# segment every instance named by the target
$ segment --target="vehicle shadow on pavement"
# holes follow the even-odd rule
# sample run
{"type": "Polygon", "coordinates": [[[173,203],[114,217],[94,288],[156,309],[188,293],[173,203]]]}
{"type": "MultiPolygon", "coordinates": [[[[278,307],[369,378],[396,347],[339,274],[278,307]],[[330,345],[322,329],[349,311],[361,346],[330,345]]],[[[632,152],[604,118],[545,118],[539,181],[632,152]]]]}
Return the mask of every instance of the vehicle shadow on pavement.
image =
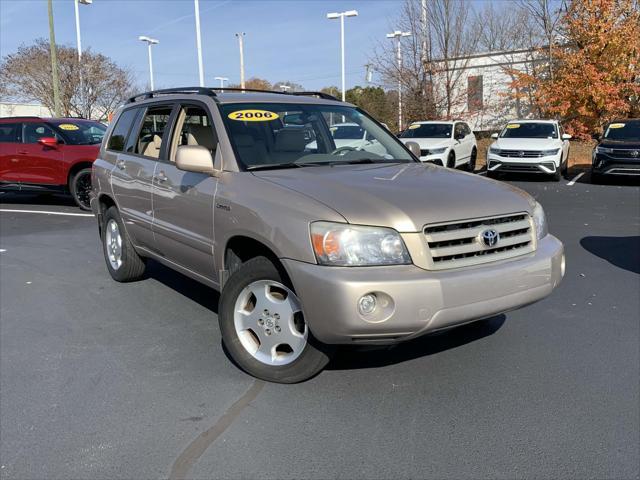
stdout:
{"type": "Polygon", "coordinates": [[[154,279],[187,298],[199,304],[217,315],[218,309],[219,293],[215,290],[165,266],[153,260],[148,260],[146,274],[150,278],[154,279]]]}
{"type": "Polygon", "coordinates": [[[615,266],[635,273],[640,274],[640,236],[617,237],[595,236],[589,236],[581,239],[580,243],[583,248],[593,254],[607,261],[615,266]]]}
{"type": "Polygon", "coordinates": [[[506,320],[506,316],[502,314],[494,317],[421,337],[407,342],[389,346],[347,346],[339,348],[335,356],[329,364],[326,369],[331,370],[344,370],[374,368],[382,367],[401,363],[418,358],[436,354],[462,346],[493,334],[502,327],[506,320]]]}
{"type": "Polygon", "coordinates": [[[12,204],[49,206],[68,206],[75,207],[76,205],[72,198],[63,194],[58,194],[23,192],[6,192],[0,195],[0,204],[12,204]]]}

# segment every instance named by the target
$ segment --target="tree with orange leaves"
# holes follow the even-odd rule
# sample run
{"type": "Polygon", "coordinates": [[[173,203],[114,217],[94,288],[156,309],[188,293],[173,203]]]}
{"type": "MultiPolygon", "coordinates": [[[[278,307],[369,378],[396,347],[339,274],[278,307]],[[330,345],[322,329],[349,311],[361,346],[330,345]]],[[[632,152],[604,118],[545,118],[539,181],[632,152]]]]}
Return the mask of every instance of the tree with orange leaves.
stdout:
{"type": "Polygon", "coordinates": [[[564,121],[568,131],[577,137],[585,138],[599,131],[604,123],[613,118],[640,116],[640,6],[638,0],[571,0],[562,21],[563,38],[559,41],[553,58],[555,74],[553,78],[515,72],[514,90],[531,94],[537,107],[549,117],[556,117],[564,121]]]}

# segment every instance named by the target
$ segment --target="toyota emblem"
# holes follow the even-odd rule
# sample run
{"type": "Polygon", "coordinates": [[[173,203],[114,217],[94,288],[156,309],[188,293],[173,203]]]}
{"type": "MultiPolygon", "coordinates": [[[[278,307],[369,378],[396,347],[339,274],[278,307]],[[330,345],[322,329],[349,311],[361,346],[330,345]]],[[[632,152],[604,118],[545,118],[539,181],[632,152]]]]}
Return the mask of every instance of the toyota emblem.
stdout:
{"type": "Polygon", "coordinates": [[[639,156],[640,154],[640,152],[637,150],[635,150],[630,152],[630,155],[635,158],[639,156]]]}
{"type": "Polygon", "coordinates": [[[519,157],[524,157],[524,151],[519,151],[518,154],[519,157]]]}
{"type": "Polygon", "coordinates": [[[483,242],[487,247],[491,247],[495,246],[498,242],[500,237],[499,232],[493,229],[487,229],[481,233],[481,237],[483,242]]]}

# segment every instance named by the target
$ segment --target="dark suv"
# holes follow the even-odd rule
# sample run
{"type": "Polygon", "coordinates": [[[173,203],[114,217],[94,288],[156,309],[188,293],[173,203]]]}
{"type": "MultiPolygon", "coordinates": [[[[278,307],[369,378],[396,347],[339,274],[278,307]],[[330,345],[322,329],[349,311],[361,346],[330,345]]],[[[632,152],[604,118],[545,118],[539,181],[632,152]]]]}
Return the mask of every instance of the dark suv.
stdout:
{"type": "Polygon", "coordinates": [[[9,117],[0,119],[0,190],[34,191],[70,193],[79,207],[86,210],[90,209],[89,196],[91,189],[91,167],[98,154],[101,142],[107,127],[95,121],[71,118],[9,117]]]}
{"type": "Polygon", "coordinates": [[[597,182],[605,175],[640,175],[640,119],[629,119],[625,120],[617,120],[610,123],[605,127],[603,135],[593,152],[591,175],[592,181],[597,182]]]}

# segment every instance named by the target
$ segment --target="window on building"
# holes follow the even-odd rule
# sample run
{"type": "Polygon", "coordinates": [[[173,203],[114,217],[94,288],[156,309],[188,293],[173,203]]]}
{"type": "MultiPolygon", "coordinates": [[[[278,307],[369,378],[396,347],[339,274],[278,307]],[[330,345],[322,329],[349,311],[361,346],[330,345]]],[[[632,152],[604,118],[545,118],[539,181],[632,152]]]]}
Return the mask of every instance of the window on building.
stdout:
{"type": "Polygon", "coordinates": [[[482,110],[483,106],[483,75],[473,76],[468,77],[468,106],[467,104],[468,111],[472,112],[482,110]]]}

